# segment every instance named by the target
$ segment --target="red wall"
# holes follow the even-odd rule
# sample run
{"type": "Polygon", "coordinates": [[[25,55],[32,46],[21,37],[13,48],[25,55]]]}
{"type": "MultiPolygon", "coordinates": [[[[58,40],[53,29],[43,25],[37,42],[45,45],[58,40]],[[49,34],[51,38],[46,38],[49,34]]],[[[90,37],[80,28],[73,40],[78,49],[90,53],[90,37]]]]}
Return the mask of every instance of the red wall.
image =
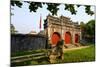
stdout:
{"type": "Polygon", "coordinates": [[[60,39],[60,35],[56,33],[53,33],[52,38],[51,36],[52,45],[54,45],[55,43],[55,46],[60,39]]]}
{"type": "Polygon", "coordinates": [[[67,44],[71,43],[71,34],[68,32],[66,32],[65,35],[65,44],[67,44]]]}

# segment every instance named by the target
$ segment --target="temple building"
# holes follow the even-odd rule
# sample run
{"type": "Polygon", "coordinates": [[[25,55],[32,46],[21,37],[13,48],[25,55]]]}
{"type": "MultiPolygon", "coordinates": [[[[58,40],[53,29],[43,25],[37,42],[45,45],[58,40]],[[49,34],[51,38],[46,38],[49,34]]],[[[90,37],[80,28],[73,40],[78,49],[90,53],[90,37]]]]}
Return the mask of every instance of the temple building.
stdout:
{"type": "Polygon", "coordinates": [[[48,15],[46,20],[44,24],[44,29],[45,33],[48,38],[48,42],[53,45],[56,45],[59,40],[63,40],[64,41],[64,45],[66,46],[71,45],[77,46],[77,45],[81,39],[81,33],[80,24],[79,26],[78,22],[75,22],[71,21],[71,19],[67,17],[64,16],[56,17],[49,15],[48,15]]]}

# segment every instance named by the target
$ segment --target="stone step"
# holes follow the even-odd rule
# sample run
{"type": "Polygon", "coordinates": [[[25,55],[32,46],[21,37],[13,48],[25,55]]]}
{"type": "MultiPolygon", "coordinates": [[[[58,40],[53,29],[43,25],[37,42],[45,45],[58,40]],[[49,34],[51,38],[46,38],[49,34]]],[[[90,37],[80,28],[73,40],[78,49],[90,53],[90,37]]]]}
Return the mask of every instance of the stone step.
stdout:
{"type": "Polygon", "coordinates": [[[47,53],[35,53],[37,54],[33,54],[21,56],[11,57],[11,63],[12,63],[25,62],[25,61],[34,60],[42,58],[47,57],[46,54],[47,53]]]}
{"type": "Polygon", "coordinates": [[[12,60],[11,63],[16,63],[23,62],[27,61],[34,60],[46,57],[44,54],[43,56],[31,57],[20,59],[12,60]]]}
{"type": "Polygon", "coordinates": [[[33,54],[25,55],[21,56],[11,57],[11,60],[23,58],[26,58],[36,56],[45,55],[45,53],[37,53],[33,54]]]}

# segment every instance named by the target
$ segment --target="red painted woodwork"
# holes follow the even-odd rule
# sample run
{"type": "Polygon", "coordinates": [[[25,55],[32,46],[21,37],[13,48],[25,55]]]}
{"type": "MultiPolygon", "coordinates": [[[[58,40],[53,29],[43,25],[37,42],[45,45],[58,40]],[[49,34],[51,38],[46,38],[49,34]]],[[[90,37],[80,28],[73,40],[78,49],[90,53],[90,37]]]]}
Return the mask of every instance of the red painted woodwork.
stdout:
{"type": "Polygon", "coordinates": [[[60,39],[60,34],[58,33],[53,33],[52,38],[51,36],[52,45],[57,45],[57,43],[60,39]]]}
{"type": "Polygon", "coordinates": [[[76,35],[75,33],[75,43],[78,43],[78,38],[79,38],[77,33],[76,35]]]}
{"type": "Polygon", "coordinates": [[[71,43],[71,34],[68,32],[66,32],[65,35],[65,44],[67,44],[71,43]]]}

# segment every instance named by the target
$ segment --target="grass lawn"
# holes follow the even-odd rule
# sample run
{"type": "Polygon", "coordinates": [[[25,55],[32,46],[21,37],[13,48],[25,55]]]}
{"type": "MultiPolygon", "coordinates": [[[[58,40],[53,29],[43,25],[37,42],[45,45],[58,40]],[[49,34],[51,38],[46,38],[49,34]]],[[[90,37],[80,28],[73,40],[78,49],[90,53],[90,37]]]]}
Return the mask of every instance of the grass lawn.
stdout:
{"type": "MultiPolygon", "coordinates": [[[[64,52],[64,60],[60,63],[66,63],[79,62],[84,62],[95,61],[95,46],[94,45],[90,45],[90,47],[80,49],[67,51],[64,52]]],[[[12,64],[15,65],[35,65],[46,64],[50,64],[47,60],[47,58],[41,58],[43,59],[37,59],[42,61],[40,62],[39,62],[35,60],[25,62],[12,64]]],[[[42,51],[37,51],[40,52],[42,51]]],[[[31,53],[30,51],[29,54],[31,53]]],[[[43,49],[43,51],[44,51],[44,50],[43,49]]],[[[32,53],[33,53],[33,52],[32,51],[32,53]]],[[[23,54],[23,53],[22,52],[22,54],[23,54]]],[[[19,54],[18,53],[18,55],[19,55],[19,54]]],[[[14,55],[13,54],[13,56],[14,56],[14,55]]]]}
{"type": "Polygon", "coordinates": [[[68,51],[64,52],[64,61],[62,61],[68,63],[71,62],[82,62],[95,61],[95,46],[94,45],[90,45],[90,47],[76,50],[68,51]]]}

